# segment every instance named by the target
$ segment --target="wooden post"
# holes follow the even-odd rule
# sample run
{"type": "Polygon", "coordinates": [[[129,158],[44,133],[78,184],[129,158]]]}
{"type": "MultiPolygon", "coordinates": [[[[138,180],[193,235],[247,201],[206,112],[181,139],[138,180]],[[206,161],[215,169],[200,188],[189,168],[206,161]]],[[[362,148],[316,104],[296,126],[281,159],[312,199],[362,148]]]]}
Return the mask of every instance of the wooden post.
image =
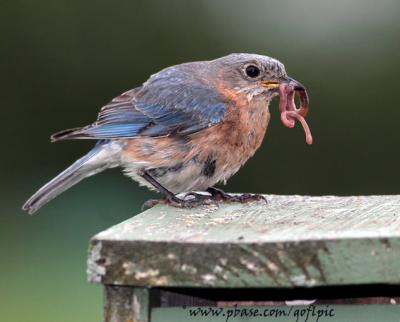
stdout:
{"type": "Polygon", "coordinates": [[[373,196],[343,197],[327,196],[319,197],[266,195],[268,205],[263,201],[246,204],[219,204],[190,209],[182,209],[165,206],[157,206],[138,215],[97,235],[91,240],[88,264],[89,281],[106,284],[105,321],[148,321],[151,288],[160,287],[166,290],[178,287],[182,289],[200,287],[209,289],[222,288],[236,289],[261,288],[290,289],[294,291],[300,287],[330,287],[334,285],[400,284],[400,196],[373,196]]]}
{"type": "Polygon", "coordinates": [[[124,286],[106,285],[104,287],[105,298],[104,305],[104,320],[107,322],[149,322],[150,307],[149,306],[149,290],[145,288],[136,288],[124,286]]]}

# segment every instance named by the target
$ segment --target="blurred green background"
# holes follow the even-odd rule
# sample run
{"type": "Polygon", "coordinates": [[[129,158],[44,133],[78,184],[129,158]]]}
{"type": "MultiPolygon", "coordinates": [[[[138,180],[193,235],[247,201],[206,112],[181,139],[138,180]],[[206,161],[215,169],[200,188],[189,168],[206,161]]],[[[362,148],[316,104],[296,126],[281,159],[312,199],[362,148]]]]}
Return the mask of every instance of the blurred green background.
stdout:
{"type": "Polygon", "coordinates": [[[0,321],[18,321],[101,321],[102,290],[100,286],[87,284],[85,275],[87,244],[92,235],[139,212],[142,203],[155,195],[138,186],[115,169],[84,181],[43,208],[37,216],[29,217],[20,210],[22,203],[38,188],[88,150],[94,142],[82,141],[49,144],[49,135],[58,130],[92,123],[102,105],[121,92],[140,85],[151,74],[167,66],[188,61],[211,59],[233,52],[252,52],[276,57],[284,63],[290,75],[307,85],[311,101],[311,110],[308,119],[316,142],[311,147],[306,145],[302,128],[288,129],[280,123],[276,101],[272,109],[272,121],[262,148],[228,184],[225,190],[286,194],[399,194],[399,130],[400,107],[397,101],[400,87],[400,1],[395,1],[211,1],[79,1],[75,0],[41,1],[2,0],[0,4],[0,37],[1,131],[3,139],[1,156],[0,277],[0,321]]]}

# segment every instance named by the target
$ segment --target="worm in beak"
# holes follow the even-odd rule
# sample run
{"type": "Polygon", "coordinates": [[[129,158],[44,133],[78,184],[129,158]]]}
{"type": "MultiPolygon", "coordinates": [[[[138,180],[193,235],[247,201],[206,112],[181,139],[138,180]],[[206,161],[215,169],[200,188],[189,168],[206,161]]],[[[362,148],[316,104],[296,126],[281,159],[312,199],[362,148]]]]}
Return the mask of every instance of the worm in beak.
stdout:
{"type": "Polygon", "coordinates": [[[312,144],[313,140],[310,129],[305,119],[308,112],[308,107],[309,101],[307,92],[304,86],[300,83],[293,79],[289,78],[283,82],[279,86],[279,95],[280,97],[279,108],[281,115],[281,120],[284,125],[290,128],[294,128],[296,120],[300,122],[304,130],[306,138],[306,143],[310,145],[312,144]],[[300,107],[297,108],[295,102],[295,97],[296,93],[299,97],[300,107]]]}

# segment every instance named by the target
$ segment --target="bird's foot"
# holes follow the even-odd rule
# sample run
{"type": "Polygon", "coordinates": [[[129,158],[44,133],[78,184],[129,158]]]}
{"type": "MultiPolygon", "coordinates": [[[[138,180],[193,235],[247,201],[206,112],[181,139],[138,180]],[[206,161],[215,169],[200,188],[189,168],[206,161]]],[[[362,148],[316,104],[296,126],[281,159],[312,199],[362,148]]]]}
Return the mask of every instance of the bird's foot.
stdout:
{"type": "Polygon", "coordinates": [[[211,198],[216,201],[235,202],[244,203],[263,200],[267,203],[267,200],[263,195],[259,194],[253,194],[245,193],[237,195],[231,195],[227,193],[220,189],[213,187],[207,188],[207,192],[211,194],[211,198]]]}
{"type": "Polygon", "coordinates": [[[184,196],[184,200],[175,196],[161,199],[151,199],[145,202],[142,207],[142,210],[151,208],[159,204],[169,205],[180,208],[191,208],[204,205],[209,205],[214,202],[211,196],[199,194],[194,192],[190,192],[184,196]],[[189,199],[185,199],[188,197],[193,197],[189,199]]]}
{"type": "Polygon", "coordinates": [[[193,192],[190,192],[185,195],[183,199],[177,198],[169,201],[169,204],[173,206],[184,208],[191,208],[204,205],[209,205],[216,202],[208,195],[205,195],[193,192]]]}
{"type": "Polygon", "coordinates": [[[267,199],[263,195],[257,194],[252,194],[246,193],[235,195],[231,195],[218,188],[211,187],[206,190],[211,195],[207,195],[194,192],[190,192],[185,195],[184,198],[179,198],[173,195],[162,199],[151,199],[145,202],[142,207],[142,210],[154,207],[156,205],[160,204],[169,205],[180,208],[193,208],[198,206],[214,204],[221,201],[228,202],[235,202],[244,203],[263,200],[267,203],[267,199]]]}
{"type": "Polygon", "coordinates": [[[188,192],[190,193],[186,193],[183,199],[186,200],[191,200],[195,199],[200,200],[211,200],[212,198],[213,197],[208,194],[204,194],[193,192],[188,192]],[[193,197],[189,199],[186,198],[189,197],[193,197]]]}

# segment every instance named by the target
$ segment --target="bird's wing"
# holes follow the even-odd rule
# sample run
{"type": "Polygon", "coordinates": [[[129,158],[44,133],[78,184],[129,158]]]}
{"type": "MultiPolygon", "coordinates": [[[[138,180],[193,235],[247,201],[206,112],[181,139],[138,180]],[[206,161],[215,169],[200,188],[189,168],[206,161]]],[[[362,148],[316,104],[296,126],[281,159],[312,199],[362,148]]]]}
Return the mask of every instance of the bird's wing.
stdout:
{"type": "Polygon", "coordinates": [[[213,125],[223,120],[227,109],[226,102],[219,96],[215,90],[208,85],[198,81],[194,81],[189,78],[169,77],[167,82],[163,77],[152,77],[137,94],[134,99],[136,109],[152,119],[153,124],[142,131],[140,134],[150,136],[161,136],[173,133],[186,135],[195,132],[213,125]]]}
{"type": "Polygon", "coordinates": [[[148,82],[142,86],[127,92],[115,98],[101,109],[96,122],[89,126],[58,132],[51,137],[53,141],[65,139],[95,139],[128,138],[140,136],[164,136],[172,134],[185,135],[196,132],[219,122],[224,118],[226,111],[226,104],[220,100],[214,91],[205,85],[186,84],[182,82],[148,82]]]}

